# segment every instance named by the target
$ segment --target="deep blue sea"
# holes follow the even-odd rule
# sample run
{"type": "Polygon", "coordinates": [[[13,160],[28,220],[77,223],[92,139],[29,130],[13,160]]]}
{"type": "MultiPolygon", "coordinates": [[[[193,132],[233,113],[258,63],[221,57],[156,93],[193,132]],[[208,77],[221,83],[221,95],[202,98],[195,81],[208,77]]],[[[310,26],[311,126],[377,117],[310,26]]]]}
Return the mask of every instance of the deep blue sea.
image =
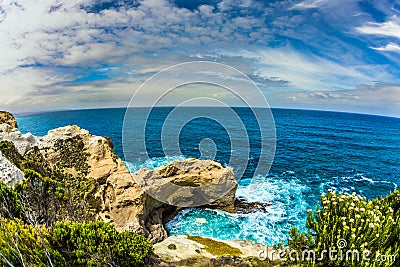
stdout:
{"type": "MultiPolygon", "coordinates": [[[[170,235],[185,234],[208,236],[223,239],[247,239],[270,245],[285,240],[290,227],[297,226],[304,230],[307,209],[316,207],[321,193],[331,189],[341,192],[356,192],[368,198],[383,196],[396,189],[400,182],[400,118],[395,118],[356,114],[319,111],[279,109],[272,109],[276,127],[276,148],[275,157],[269,174],[253,176],[254,169],[257,164],[260,144],[260,132],[257,128],[251,110],[244,108],[235,108],[236,112],[245,123],[251,148],[249,159],[243,177],[240,181],[237,195],[251,201],[270,202],[269,213],[232,214],[215,210],[192,208],[180,212],[167,226],[170,235]]],[[[198,158],[207,154],[199,150],[199,142],[207,138],[212,139],[217,149],[215,159],[225,165],[229,162],[229,158],[232,153],[239,155],[246,152],[239,149],[232,150],[229,140],[229,130],[212,120],[198,119],[190,121],[180,130],[179,145],[183,155],[170,155],[166,157],[161,144],[161,128],[170,108],[158,108],[150,115],[146,135],[146,145],[150,159],[144,162],[131,160],[125,163],[132,172],[141,167],[153,168],[176,159],[187,157],[194,157],[198,158]]],[[[122,131],[125,109],[99,109],[95,110],[63,111],[16,116],[20,130],[40,136],[45,135],[49,129],[74,124],[89,130],[92,134],[111,137],[114,143],[116,153],[125,160],[122,145],[122,131]]],[[[226,126],[231,118],[226,117],[226,126]]],[[[135,112],[142,112],[139,108],[135,112]]]]}

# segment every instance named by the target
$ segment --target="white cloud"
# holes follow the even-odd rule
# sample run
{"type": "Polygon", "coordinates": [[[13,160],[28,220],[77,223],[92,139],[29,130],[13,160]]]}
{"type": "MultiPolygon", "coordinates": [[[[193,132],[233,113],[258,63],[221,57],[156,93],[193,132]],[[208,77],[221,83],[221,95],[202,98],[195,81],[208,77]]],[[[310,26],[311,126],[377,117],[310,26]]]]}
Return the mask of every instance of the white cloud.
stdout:
{"type": "Polygon", "coordinates": [[[395,37],[400,39],[400,21],[398,17],[394,15],[391,19],[391,20],[381,23],[369,22],[362,26],[356,28],[356,31],[363,34],[374,35],[382,36],[395,37]]]}
{"type": "Polygon", "coordinates": [[[329,1],[327,0],[306,0],[304,1],[294,5],[292,8],[293,9],[305,9],[316,8],[320,7],[324,5],[329,1]]]}
{"type": "MultiPolygon", "coordinates": [[[[259,27],[264,29],[257,30],[256,40],[266,41],[267,27],[263,23],[262,17],[249,15],[233,17],[227,12],[212,12],[214,7],[203,5],[197,10],[192,11],[174,6],[169,1],[161,0],[142,1],[138,7],[132,8],[108,9],[95,13],[89,13],[82,9],[82,5],[90,5],[91,1],[82,0],[71,3],[66,0],[17,1],[5,0],[0,5],[4,12],[5,19],[0,23],[0,49],[5,56],[0,63],[0,71],[11,69],[24,64],[40,63],[47,65],[73,65],[82,63],[86,65],[111,62],[114,57],[122,57],[122,61],[130,54],[152,50],[156,51],[165,48],[170,49],[177,46],[199,46],[231,43],[237,45],[254,39],[254,34],[249,37],[248,33],[252,27],[259,27]]],[[[224,0],[221,4],[231,0],[224,0]]]]}
{"type": "Polygon", "coordinates": [[[225,52],[226,55],[233,56],[237,56],[254,60],[254,63],[257,67],[257,71],[259,75],[267,78],[275,78],[289,81],[289,87],[310,91],[311,90],[319,90],[348,89],[354,87],[354,85],[363,81],[367,81],[371,79],[360,72],[354,67],[346,67],[319,57],[312,55],[308,55],[300,53],[289,47],[272,49],[272,48],[253,51],[241,50],[235,53],[229,52],[225,52]]]}
{"type": "Polygon", "coordinates": [[[371,85],[358,85],[355,89],[349,90],[310,92],[297,93],[289,92],[278,92],[274,94],[272,103],[276,106],[287,107],[299,107],[313,109],[326,109],[350,112],[356,112],[372,114],[376,114],[400,117],[400,84],[386,84],[379,83],[371,85]]]}
{"type": "Polygon", "coordinates": [[[400,47],[399,45],[392,42],[391,42],[385,46],[381,47],[372,47],[372,49],[380,51],[395,52],[400,52],[400,47]]]}

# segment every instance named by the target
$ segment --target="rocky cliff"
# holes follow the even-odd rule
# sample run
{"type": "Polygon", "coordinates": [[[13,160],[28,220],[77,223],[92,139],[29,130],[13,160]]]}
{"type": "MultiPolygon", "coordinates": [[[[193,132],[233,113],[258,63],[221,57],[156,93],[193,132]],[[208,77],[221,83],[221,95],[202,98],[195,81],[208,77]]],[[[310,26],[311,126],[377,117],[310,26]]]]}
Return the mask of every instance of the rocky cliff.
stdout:
{"type": "MultiPolygon", "coordinates": [[[[93,212],[94,219],[113,223],[118,229],[123,230],[129,229],[145,236],[154,243],[164,240],[168,236],[162,222],[165,216],[175,211],[177,207],[158,201],[142,190],[137,181],[151,178],[157,188],[157,183],[163,184],[166,180],[171,183],[185,187],[199,187],[207,185],[216,186],[222,182],[229,191],[211,203],[211,207],[234,211],[234,200],[237,184],[234,178],[232,169],[223,167],[218,163],[208,160],[189,159],[181,162],[174,162],[155,170],[142,169],[132,176],[121,159],[114,153],[112,143],[109,138],[95,136],[77,126],[67,126],[49,131],[47,135],[40,137],[22,133],[18,130],[16,122],[10,113],[0,111],[0,142],[7,147],[5,156],[0,156],[0,176],[9,186],[23,179],[23,171],[33,177],[47,177],[45,183],[52,183],[57,196],[53,201],[60,201],[59,206],[51,207],[52,203],[47,203],[56,214],[68,198],[77,198],[84,202],[81,206],[71,206],[68,220],[74,217],[74,210],[89,206],[88,210],[93,212]],[[75,194],[76,190],[81,190],[85,194],[75,194]],[[60,186],[67,184],[67,188],[60,186]]],[[[172,198],[182,198],[182,201],[190,201],[191,194],[182,196],[179,192],[169,192],[172,198]]],[[[37,200],[40,206],[41,200],[37,200]]]]}

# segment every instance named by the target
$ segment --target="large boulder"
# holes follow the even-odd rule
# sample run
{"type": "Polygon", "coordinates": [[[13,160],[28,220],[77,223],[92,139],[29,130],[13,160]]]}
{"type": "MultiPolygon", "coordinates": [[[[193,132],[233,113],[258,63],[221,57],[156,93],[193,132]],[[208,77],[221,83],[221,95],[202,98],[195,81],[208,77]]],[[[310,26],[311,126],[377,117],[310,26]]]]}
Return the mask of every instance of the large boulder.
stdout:
{"type": "MultiPolygon", "coordinates": [[[[120,158],[114,153],[112,143],[109,138],[91,135],[88,131],[73,125],[59,128],[49,131],[47,135],[40,137],[21,133],[11,119],[4,119],[0,125],[0,141],[7,141],[13,143],[18,153],[25,157],[34,154],[36,159],[38,156],[34,153],[39,153],[50,167],[72,176],[94,179],[97,184],[93,202],[97,219],[112,223],[120,230],[132,230],[147,237],[154,244],[167,238],[167,234],[162,221],[178,208],[158,200],[156,195],[150,195],[144,191],[137,181],[152,181],[161,185],[166,183],[178,185],[189,193],[191,187],[207,187],[207,193],[212,196],[210,206],[226,210],[234,211],[234,198],[237,185],[231,168],[224,168],[220,164],[210,160],[203,160],[189,159],[181,162],[177,161],[156,170],[142,169],[132,176],[120,158]],[[219,190],[210,190],[217,187],[219,190]],[[222,188],[217,186],[223,184],[222,188]]],[[[191,195],[180,196],[180,192],[169,192],[174,199],[184,206],[190,202],[191,195]]],[[[0,179],[5,179],[9,181],[21,181],[21,173],[16,171],[15,180],[9,179],[10,174],[0,175],[0,179]]],[[[9,166],[8,162],[3,161],[3,166],[9,166]]]]}
{"type": "Polygon", "coordinates": [[[153,197],[165,203],[180,207],[187,207],[207,205],[209,207],[213,207],[231,212],[235,212],[234,203],[237,186],[232,168],[226,167],[222,167],[220,163],[210,160],[199,160],[192,158],[181,161],[174,161],[155,170],[142,169],[132,175],[136,182],[149,194],[153,197]]]}

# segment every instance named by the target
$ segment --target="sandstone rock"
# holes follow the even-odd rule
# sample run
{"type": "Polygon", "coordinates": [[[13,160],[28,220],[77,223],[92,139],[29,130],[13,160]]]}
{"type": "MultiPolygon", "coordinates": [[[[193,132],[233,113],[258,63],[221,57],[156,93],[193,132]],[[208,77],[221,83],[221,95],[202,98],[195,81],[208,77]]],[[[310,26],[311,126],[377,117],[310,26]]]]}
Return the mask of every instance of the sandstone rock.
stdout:
{"type": "Polygon", "coordinates": [[[11,126],[13,128],[17,128],[17,123],[14,117],[11,113],[4,111],[0,111],[0,124],[7,124],[11,126]]]}
{"type": "Polygon", "coordinates": [[[205,160],[187,159],[183,161],[175,161],[167,165],[165,165],[155,170],[151,170],[143,169],[133,175],[136,182],[149,194],[153,197],[171,205],[182,207],[200,206],[207,205],[207,206],[222,209],[228,211],[234,211],[234,202],[237,186],[232,168],[224,168],[218,163],[211,160],[205,160]]]}
{"type": "Polygon", "coordinates": [[[37,138],[30,133],[23,134],[16,128],[14,128],[10,125],[6,123],[2,123],[4,124],[0,124],[0,141],[8,141],[13,142],[18,151],[21,155],[25,155],[26,152],[30,150],[35,146],[37,145],[37,138]]]}
{"type": "Polygon", "coordinates": [[[199,243],[195,241],[189,240],[185,234],[180,236],[171,236],[161,242],[154,245],[154,253],[158,256],[165,262],[173,263],[174,262],[178,262],[183,260],[192,258],[201,257],[211,258],[216,256],[206,250],[204,245],[199,243]]]}
{"type": "Polygon", "coordinates": [[[252,241],[238,240],[220,240],[212,238],[192,237],[184,235],[174,236],[169,237],[163,241],[154,245],[154,252],[163,264],[171,264],[168,266],[186,266],[181,263],[195,261],[200,264],[189,266],[250,266],[248,265],[235,265],[234,262],[246,262],[251,261],[256,262],[256,266],[278,266],[282,261],[277,251],[270,247],[265,246],[252,241]]]}
{"type": "Polygon", "coordinates": [[[0,176],[2,181],[9,186],[13,186],[15,183],[20,182],[24,179],[24,173],[7,160],[2,154],[0,151],[0,176]]]}

